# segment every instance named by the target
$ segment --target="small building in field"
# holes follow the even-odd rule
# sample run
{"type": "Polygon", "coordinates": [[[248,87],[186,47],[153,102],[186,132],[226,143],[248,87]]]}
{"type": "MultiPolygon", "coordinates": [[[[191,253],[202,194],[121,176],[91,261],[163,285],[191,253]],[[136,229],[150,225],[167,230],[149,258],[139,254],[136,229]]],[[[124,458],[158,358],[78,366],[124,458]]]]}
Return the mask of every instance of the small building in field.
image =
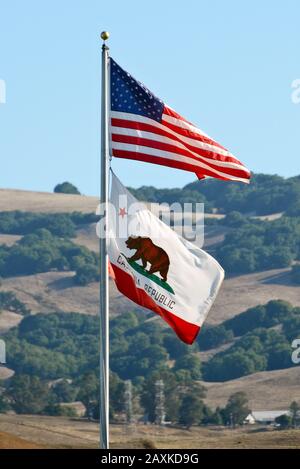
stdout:
{"type": "Polygon", "coordinates": [[[275,423],[275,419],[280,416],[283,415],[290,415],[290,414],[289,410],[277,410],[275,411],[252,411],[247,417],[246,416],[245,423],[250,424],[261,424],[270,425],[275,423]]]}

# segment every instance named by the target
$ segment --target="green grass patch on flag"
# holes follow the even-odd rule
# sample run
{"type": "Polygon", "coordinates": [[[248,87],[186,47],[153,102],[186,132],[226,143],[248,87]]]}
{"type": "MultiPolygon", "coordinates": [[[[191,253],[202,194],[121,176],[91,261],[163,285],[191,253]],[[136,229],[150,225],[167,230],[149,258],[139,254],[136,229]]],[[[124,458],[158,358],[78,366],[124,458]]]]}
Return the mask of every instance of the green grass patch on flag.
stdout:
{"type": "Polygon", "coordinates": [[[164,289],[173,294],[175,294],[174,290],[172,288],[168,283],[163,281],[157,276],[148,272],[140,265],[136,262],[135,261],[131,261],[127,259],[127,261],[134,270],[144,276],[148,278],[164,289]]]}

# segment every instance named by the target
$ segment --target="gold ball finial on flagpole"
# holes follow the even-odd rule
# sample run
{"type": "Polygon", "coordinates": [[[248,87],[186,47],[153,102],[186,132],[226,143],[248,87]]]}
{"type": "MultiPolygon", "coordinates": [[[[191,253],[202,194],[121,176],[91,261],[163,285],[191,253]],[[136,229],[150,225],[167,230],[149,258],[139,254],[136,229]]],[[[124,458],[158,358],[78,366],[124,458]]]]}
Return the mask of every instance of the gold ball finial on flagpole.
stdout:
{"type": "Polygon", "coordinates": [[[101,34],[101,39],[104,41],[108,39],[109,39],[110,34],[109,33],[108,31],[102,31],[101,34]]]}

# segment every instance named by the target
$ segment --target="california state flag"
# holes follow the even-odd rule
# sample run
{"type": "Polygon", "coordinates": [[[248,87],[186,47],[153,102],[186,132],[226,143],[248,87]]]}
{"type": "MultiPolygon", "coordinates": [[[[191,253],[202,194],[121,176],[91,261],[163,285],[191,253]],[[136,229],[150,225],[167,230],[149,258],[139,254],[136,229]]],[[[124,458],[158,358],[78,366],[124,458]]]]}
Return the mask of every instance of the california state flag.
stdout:
{"type": "Polygon", "coordinates": [[[109,214],[109,237],[108,252],[114,279],[118,290],[130,299],[139,305],[149,309],[161,316],[174,330],[180,339],[188,344],[192,344],[196,337],[216,297],[224,277],[224,271],[217,261],[205,252],[181,237],[147,209],[143,204],[137,201],[121,183],[116,176],[112,174],[111,196],[109,214]]]}

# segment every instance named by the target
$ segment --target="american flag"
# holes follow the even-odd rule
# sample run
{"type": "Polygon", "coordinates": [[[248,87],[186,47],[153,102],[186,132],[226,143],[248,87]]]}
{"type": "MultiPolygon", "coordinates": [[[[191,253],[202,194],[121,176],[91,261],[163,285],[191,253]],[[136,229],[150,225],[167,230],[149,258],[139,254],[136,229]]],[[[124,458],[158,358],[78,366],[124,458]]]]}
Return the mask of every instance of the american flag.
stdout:
{"type": "Polygon", "coordinates": [[[177,113],[158,98],[143,84],[134,78],[117,64],[114,60],[110,57],[110,78],[111,100],[110,123],[110,136],[111,154],[116,157],[141,161],[162,165],[194,172],[198,178],[212,177],[224,180],[229,180],[249,183],[250,171],[226,149],[177,113]]]}

